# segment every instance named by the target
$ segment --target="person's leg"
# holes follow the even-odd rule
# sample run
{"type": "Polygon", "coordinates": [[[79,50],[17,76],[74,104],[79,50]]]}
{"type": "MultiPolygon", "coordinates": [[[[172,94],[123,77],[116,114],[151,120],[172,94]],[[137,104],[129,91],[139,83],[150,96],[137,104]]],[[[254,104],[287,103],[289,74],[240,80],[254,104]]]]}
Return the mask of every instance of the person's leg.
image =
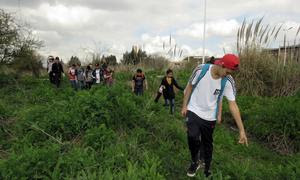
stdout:
{"type": "Polygon", "coordinates": [[[200,144],[199,135],[200,137],[200,131],[199,126],[197,122],[198,120],[198,116],[194,113],[190,111],[188,111],[187,114],[187,121],[186,119],[187,128],[188,142],[191,155],[191,158],[193,162],[197,162],[199,158],[198,156],[199,152],[200,144]]]}
{"type": "Polygon", "coordinates": [[[74,89],[75,89],[74,80],[70,80],[71,87],[74,89]]]}
{"type": "Polygon", "coordinates": [[[143,94],[143,88],[139,89],[139,95],[142,96],[143,94]]]}
{"type": "Polygon", "coordinates": [[[192,162],[188,170],[188,171],[187,175],[193,177],[200,166],[199,161],[198,163],[199,158],[199,154],[200,142],[199,138],[200,132],[198,121],[199,117],[197,115],[190,111],[188,111],[187,114],[186,122],[187,128],[187,132],[188,144],[192,162]]]}
{"type": "Polygon", "coordinates": [[[173,98],[174,99],[170,99],[170,113],[173,114],[174,114],[175,110],[175,99],[173,98]]]}
{"type": "Polygon", "coordinates": [[[82,90],[84,89],[84,81],[79,81],[79,89],[82,90]]]}
{"type": "Polygon", "coordinates": [[[83,82],[82,89],[85,89],[86,87],[86,81],[81,81],[83,82]]]}
{"type": "Polygon", "coordinates": [[[200,147],[199,156],[199,160],[202,162],[200,163],[204,163],[204,148],[203,141],[201,141],[201,136],[200,139],[200,147]]]}
{"type": "Polygon", "coordinates": [[[164,106],[169,106],[169,101],[166,97],[165,100],[164,98],[165,102],[164,106]]]}
{"type": "Polygon", "coordinates": [[[134,94],[138,96],[138,90],[136,89],[134,89],[134,94]]]}
{"type": "Polygon", "coordinates": [[[49,79],[50,83],[53,83],[53,79],[51,71],[49,74],[49,79]]]}
{"type": "Polygon", "coordinates": [[[76,92],[78,89],[78,87],[79,85],[77,80],[74,80],[74,88],[76,92]]]}
{"type": "Polygon", "coordinates": [[[77,83],[77,87],[80,91],[82,88],[82,81],[78,81],[77,83]]]}
{"type": "Polygon", "coordinates": [[[204,155],[205,169],[204,171],[206,176],[207,176],[211,173],[209,172],[212,159],[213,147],[213,134],[215,126],[216,121],[207,121],[203,120],[200,122],[202,122],[200,126],[201,138],[201,144],[203,145],[204,149],[204,155]]]}
{"type": "Polygon", "coordinates": [[[92,83],[93,82],[87,82],[87,89],[91,89],[92,83]]]}
{"type": "Polygon", "coordinates": [[[58,89],[60,85],[60,79],[58,75],[55,75],[55,84],[58,89]]]}

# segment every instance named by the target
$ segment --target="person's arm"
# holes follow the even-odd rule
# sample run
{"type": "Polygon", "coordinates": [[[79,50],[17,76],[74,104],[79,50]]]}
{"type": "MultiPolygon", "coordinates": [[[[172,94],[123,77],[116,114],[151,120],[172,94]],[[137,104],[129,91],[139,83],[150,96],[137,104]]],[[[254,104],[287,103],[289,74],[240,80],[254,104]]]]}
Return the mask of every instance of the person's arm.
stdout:
{"type": "Polygon", "coordinates": [[[184,117],[186,116],[187,111],[187,107],[188,101],[191,95],[192,89],[192,84],[188,83],[185,89],[183,102],[182,106],[182,110],[181,112],[184,117]]]}
{"type": "Polygon", "coordinates": [[[181,87],[180,87],[175,79],[173,77],[173,80],[175,87],[183,91],[185,89],[181,87]]]}
{"type": "Polygon", "coordinates": [[[132,90],[132,92],[134,92],[135,82],[135,76],[133,76],[131,84],[132,90]]]}
{"type": "Polygon", "coordinates": [[[67,77],[70,78],[70,69],[68,69],[67,73],[67,77]]]}
{"type": "Polygon", "coordinates": [[[96,73],[94,69],[92,73],[92,78],[95,79],[96,79],[96,73]]]}
{"type": "Polygon", "coordinates": [[[239,143],[242,144],[246,144],[244,145],[248,146],[248,142],[245,131],[243,123],[241,119],[241,117],[239,109],[237,104],[236,101],[228,101],[229,103],[229,108],[232,115],[238,127],[239,131],[239,143]]]}
{"type": "Polygon", "coordinates": [[[148,84],[146,78],[144,81],[145,85],[145,89],[148,90],[148,84]]]}
{"type": "Polygon", "coordinates": [[[64,75],[64,72],[62,64],[60,64],[62,74],[63,73],[64,75]]]}
{"type": "Polygon", "coordinates": [[[135,82],[133,79],[131,84],[132,88],[132,92],[134,92],[135,82]]]}

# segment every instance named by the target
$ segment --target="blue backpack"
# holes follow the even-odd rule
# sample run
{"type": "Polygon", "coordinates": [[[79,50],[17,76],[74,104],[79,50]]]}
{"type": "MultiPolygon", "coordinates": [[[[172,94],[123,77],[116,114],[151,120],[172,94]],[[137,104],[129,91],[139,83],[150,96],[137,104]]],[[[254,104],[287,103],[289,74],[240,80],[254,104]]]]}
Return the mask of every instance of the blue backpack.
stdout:
{"type": "MultiPolygon", "coordinates": [[[[211,64],[204,64],[204,65],[201,70],[201,72],[195,84],[193,85],[192,90],[190,97],[191,99],[192,94],[194,91],[196,87],[200,81],[205,75],[209,69],[211,64]]],[[[228,78],[226,75],[223,79],[222,77],[221,83],[221,87],[220,94],[218,96],[217,103],[216,116],[217,118],[219,108],[219,104],[221,100],[221,98],[223,94],[227,80],[228,80],[228,78]]]]}

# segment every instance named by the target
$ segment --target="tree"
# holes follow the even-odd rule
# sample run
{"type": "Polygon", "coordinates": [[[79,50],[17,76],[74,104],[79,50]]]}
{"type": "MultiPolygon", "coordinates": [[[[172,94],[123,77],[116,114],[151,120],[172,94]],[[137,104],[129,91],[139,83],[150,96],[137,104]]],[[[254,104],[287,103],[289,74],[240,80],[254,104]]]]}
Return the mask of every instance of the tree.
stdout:
{"type": "Polygon", "coordinates": [[[74,64],[77,65],[77,64],[81,64],[81,62],[77,56],[71,56],[70,61],[69,59],[68,65],[71,66],[74,64]]]}
{"type": "Polygon", "coordinates": [[[1,9],[0,10],[0,66],[5,65],[10,65],[18,71],[31,71],[34,76],[39,76],[40,69],[42,68],[42,57],[36,52],[42,45],[42,41],[38,40],[32,33],[32,30],[27,26],[22,26],[18,24],[12,14],[8,13],[1,9]]]}
{"type": "Polygon", "coordinates": [[[18,40],[20,35],[19,32],[19,28],[14,18],[11,14],[5,12],[4,10],[0,9],[0,65],[7,64],[11,62],[14,58],[14,56],[19,49],[18,48],[18,40]]]}
{"type": "Polygon", "coordinates": [[[142,49],[137,49],[137,47],[135,46],[133,46],[131,51],[130,54],[127,50],[123,55],[123,59],[120,61],[124,64],[131,64],[136,65],[146,60],[147,56],[146,52],[141,50],[142,49]]]}
{"type": "Polygon", "coordinates": [[[105,59],[105,63],[108,65],[114,66],[117,65],[117,61],[116,56],[112,55],[109,56],[104,58],[105,59]]]}
{"type": "Polygon", "coordinates": [[[92,56],[92,64],[101,64],[101,55],[98,53],[94,53],[92,56]]]}

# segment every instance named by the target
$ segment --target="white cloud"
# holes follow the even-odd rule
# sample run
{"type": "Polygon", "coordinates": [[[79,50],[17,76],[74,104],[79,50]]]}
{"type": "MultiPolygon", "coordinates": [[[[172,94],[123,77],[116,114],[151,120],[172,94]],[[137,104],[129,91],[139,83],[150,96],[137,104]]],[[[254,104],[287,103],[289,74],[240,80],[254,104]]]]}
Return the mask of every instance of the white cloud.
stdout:
{"type": "MultiPolygon", "coordinates": [[[[188,56],[198,56],[202,55],[203,51],[203,48],[193,48],[188,45],[184,44],[180,44],[176,42],[176,40],[172,35],[171,38],[171,44],[170,41],[170,36],[152,36],[148,34],[143,34],[141,38],[143,43],[143,46],[139,45],[139,47],[144,49],[147,53],[152,54],[157,54],[165,57],[173,61],[178,61],[188,56]],[[176,49],[175,51],[175,47],[176,45],[176,49]]],[[[205,49],[205,53],[208,57],[209,56],[213,55],[212,51],[205,49]]]]}
{"type": "MultiPolygon", "coordinates": [[[[206,36],[207,38],[215,36],[223,37],[234,36],[236,33],[239,26],[239,24],[236,20],[232,19],[230,20],[221,20],[208,22],[206,25],[206,36]]],[[[190,26],[189,27],[178,31],[178,35],[190,37],[200,39],[202,40],[203,38],[204,24],[202,23],[195,23],[190,26]]]]}
{"type": "Polygon", "coordinates": [[[52,6],[48,4],[42,4],[39,9],[39,11],[44,12],[48,20],[52,23],[57,24],[61,24],[67,26],[71,24],[74,24],[85,23],[89,21],[91,17],[89,9],[84,7],[73,7],[69,8],[63,5],[60,5],[52,6]]]}
{"type": "MultiPolygon", "coordinates": [[[[72,0],[21,0],[19,5],[18,0],[0,0],[0,7],[15,13],[23,20],[29,23],[36,32],[36,33],[45,43],[45,47],[40,51],[47,56],[50,53],[68,59],[70,56],[75,55],[85,58],[88,51],[92,50],[96,52],[103,51],[96,46],[101,44],[102,49],[106,49],[108,53],[116,54],[119,58],[124,51],[131,49],[132,45],[139,45],[145,49],[150,53],[158,52],[163,53],[171,48],[169,46],[169,34],[172,34],[172,47],[177,43],[177,47],[182,48],[185,54],[202,55],[202,50],[198,47],[202,47],[203,21],[203,1],[195,0],[179,0],[175,2],[171,0],[158,1],[158,0],[149,1],[127,0],[72,0]],[[163,50],[163,44],[165,41],[165,50],[163,50]]],[[[207,40],[206,44],[207,50],[207,54],[222,54],[223,48],[233,50],[229,48],[234,42],[237,29],[243,18],[251,19],[265,16],[264,22],[273,24],[284,23],[288,26],[296,26],[300,24],[299,0],[278,0],[275,2],[272,0],[215,0],[213,1],[207,1],[207,40]]],[[[288,32],[288,39],[294,40],[294,36],[297,26],[288,32]]],[[[283,34],[280,35],[279,41],[282,41],[283,34]]]]}

